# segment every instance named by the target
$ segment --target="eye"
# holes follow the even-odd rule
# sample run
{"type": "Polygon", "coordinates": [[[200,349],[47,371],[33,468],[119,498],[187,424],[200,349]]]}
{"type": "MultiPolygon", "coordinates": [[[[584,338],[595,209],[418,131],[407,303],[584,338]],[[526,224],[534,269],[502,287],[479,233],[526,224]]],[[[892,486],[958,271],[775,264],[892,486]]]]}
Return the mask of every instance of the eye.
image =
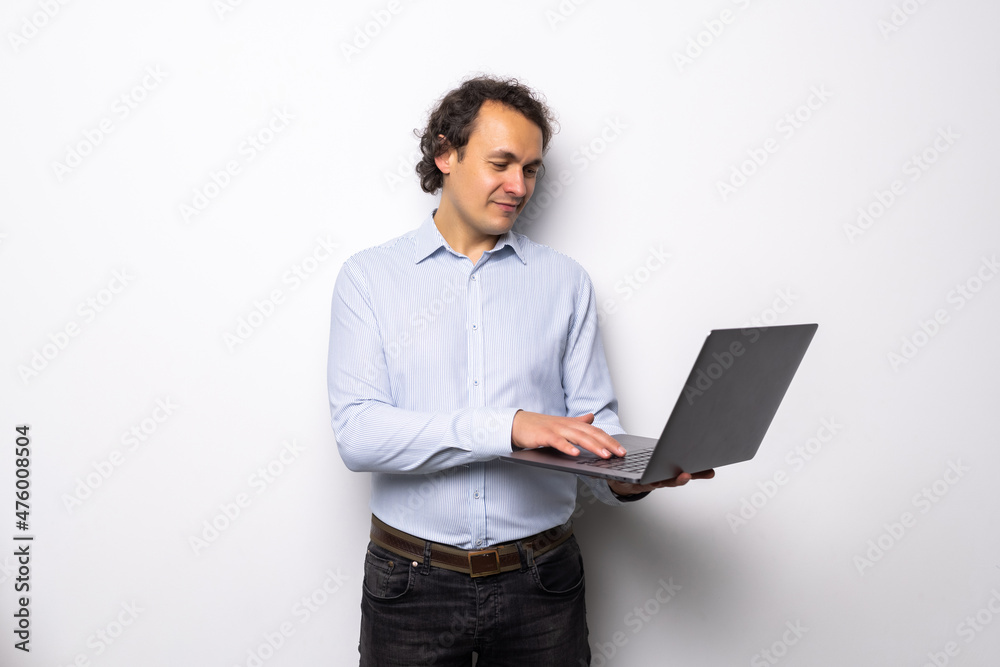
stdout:
{"type": "Polygon", "coordinates": [[[498,170],[502,170],[506,169],[507,165],[506,163],[502,162],[491,162],[491,165],[498,170]]]}
{"type": "Polygon", "coordinates": [[[534,178],[538,175],[539,171],[539,167],[529,167],[524,170],[525,176],[530,178],[534,178]]]}

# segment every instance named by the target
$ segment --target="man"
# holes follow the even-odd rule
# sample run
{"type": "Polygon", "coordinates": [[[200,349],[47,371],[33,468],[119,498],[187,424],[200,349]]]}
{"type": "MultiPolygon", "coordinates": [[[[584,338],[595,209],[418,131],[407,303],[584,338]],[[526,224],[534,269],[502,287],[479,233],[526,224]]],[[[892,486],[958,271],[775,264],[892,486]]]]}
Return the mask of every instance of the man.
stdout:
{"type": "MultiPolygon", "coordinates": [[[[341,456],[350,470],[372,472],[372,538],[366,556],[360,645],[361,665],[469,665],[474,650],[481,665],[589,665],[582,559],[568,522],[576,504],[577,479],[574,475],[510,463],[498,457],[515,448],[550,446],[575,456],[583,448],[605,458],[626,453],[610,435],[623,432],[597,326],[594,289],[586,272],[575,261],[510,230],[534,191],[552,132],[552,115],[528,88],[514,81],[479,76],[447,94],[432,113],[420,143],[424,158],[417,168],[425,192],[441,191],[440,205],[416,230],[350,257],[342,268],[334,290],[328,372],[332,422],[341,456]]],[[[582,478],[597,498],[613,506],[641,497],[656,487],[683,485],[693,477],[686,473],[672,480],[643,486],[582,478]]]]}

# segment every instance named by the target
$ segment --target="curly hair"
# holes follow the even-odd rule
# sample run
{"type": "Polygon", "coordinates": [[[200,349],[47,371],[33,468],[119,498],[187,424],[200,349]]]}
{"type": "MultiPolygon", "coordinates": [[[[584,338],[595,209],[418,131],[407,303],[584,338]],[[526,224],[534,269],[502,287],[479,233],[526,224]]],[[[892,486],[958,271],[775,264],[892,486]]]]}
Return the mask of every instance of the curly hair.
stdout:
{"type": "Polygon", "coordinates": [[[436,165],[435,158],[453,148],[457,149],[460,161],[473,129],[478,113],[483,103],[488,100],[496,101],[521,113],[541,129],[543,153],[547,148],[556,124],[555,118],[539,94],[512,78],[501,79],[489,76],[478,76],[466,80],[457,88],[444,95],[430,115],[424,131],[414,130],[419,139],[422,158],[415,167],[423,191],[434,195],[443,185],[443,174],[436,165]]]}

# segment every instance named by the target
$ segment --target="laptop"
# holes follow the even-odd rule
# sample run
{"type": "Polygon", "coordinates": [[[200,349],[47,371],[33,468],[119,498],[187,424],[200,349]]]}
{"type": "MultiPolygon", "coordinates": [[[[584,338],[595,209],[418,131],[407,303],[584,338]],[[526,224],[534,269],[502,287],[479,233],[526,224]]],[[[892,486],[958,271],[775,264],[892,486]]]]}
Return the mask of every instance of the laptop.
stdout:
{"type": "Polygon", "coordinates": [[[591,476],[640,484],[653,483],[678,476],[682,472],[698,472],[748,460],[754,457],[818,327],[813,324],[711,330],[705,341],[659,439],[624,434],[612,436],[628,451],[627,456],[603,459],[583,449],[578,456],[571,456],[549,447],[519,450],[503,457],[510,461],[591,476]]]}

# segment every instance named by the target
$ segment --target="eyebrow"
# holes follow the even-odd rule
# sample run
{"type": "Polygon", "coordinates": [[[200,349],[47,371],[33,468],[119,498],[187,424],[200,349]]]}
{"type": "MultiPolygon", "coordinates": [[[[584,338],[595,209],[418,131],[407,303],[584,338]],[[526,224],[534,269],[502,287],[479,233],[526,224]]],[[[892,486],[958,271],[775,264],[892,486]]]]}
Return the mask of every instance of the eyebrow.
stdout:
{"type": "MultiPolygon", "coordinates": [[[[488,158],[501,158],[506,160],[517,161],[517,156],[513,153],[507,150],[499,149],[486,154],[488,158]]],[[[542,158],[539,158],[525,165],[526,166],[542,166],[542,158]]]]}

